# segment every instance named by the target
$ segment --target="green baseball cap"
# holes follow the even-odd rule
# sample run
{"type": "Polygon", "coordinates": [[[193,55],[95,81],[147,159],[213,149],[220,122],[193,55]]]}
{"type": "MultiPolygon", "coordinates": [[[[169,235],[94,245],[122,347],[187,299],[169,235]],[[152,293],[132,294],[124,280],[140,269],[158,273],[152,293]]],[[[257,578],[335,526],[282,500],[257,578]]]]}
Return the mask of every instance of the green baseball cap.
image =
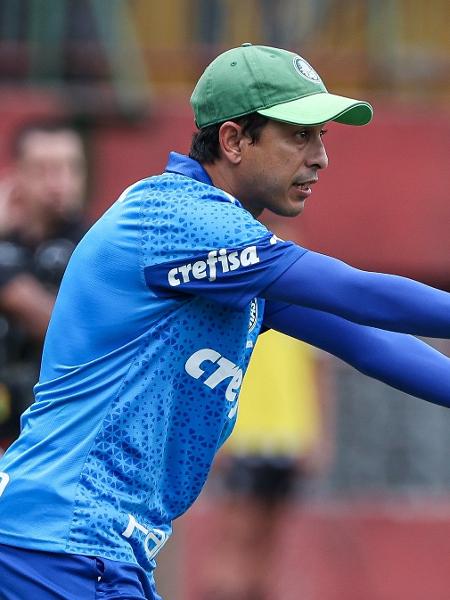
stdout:
{"type": "Polygon", "coordinates": [[[332,94],[328,92],[320,77],[307,61],[298,55],[282,49],[245,43],[241,46],[227,51],[217,57],[206,69],[198,81],[191,97],[191,103],[198,128],[202,128],[254,112],[259,113],[274,120],[303,125],[317,125],[331,120],[351,125],[366,125],[373,116],[372,106],[367,102],[332,94]]]}

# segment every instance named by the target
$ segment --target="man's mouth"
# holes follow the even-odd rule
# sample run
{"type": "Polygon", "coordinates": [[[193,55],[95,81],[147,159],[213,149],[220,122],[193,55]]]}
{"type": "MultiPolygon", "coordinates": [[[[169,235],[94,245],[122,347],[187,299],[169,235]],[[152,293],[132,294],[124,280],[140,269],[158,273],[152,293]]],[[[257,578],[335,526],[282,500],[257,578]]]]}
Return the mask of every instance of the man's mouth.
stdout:
{"type": "Polygon", "coordinates": [[[294,185],[302,196],[306,198],[310,196],[312,192],[311,187],[313,185],[319,180],[315,178],[303,182],[299,181],[294,182],[294,185]]]}

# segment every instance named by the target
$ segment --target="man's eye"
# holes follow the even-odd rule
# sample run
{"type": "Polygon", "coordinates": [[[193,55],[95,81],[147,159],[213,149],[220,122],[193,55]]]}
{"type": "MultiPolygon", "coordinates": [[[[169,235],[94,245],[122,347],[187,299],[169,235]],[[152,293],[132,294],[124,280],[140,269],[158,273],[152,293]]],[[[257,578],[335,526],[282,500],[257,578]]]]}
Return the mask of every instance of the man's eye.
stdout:
{"type": "Polygon", "coordinates": [[[301,139],[306,139],[308,137],[309,133],[307,130],[301,130],[303,131],[298,131],[296,134],[297,137],[301,139]]]}
{"type": "Polygon", "coordinates": [[[320,132],[320,136],[322,137],[329,131],[326,129],[322,129],[320,132]]]}

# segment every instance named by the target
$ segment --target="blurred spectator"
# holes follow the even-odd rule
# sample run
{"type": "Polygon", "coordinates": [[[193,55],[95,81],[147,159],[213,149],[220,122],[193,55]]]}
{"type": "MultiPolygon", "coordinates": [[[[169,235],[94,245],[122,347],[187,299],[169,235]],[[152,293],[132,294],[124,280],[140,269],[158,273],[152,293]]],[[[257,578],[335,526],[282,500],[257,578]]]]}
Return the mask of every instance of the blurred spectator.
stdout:
{"type": "Polygon", "coordinates": [[[223,497],[216,500],[220,508],[218,542],[203,570],[204,594],[201,600],[268,600],[273,598],[273,575],[269,565],[276,561],[277,549],[277,535],[286,503],[302,493],[305,482],[313,476],[323,473],[330,463],[333,437],[329,410],[325,408],[325,400],[329,399],[323,390],[319,390],[313,350],[304,344],[272,330],[259,338],[241,392],[237,426],[219,458],[216,468],[216,477],[225,488],[223,497]]]}
{"type": "Polygon", "coordinates": [[[42,343],[59,284],[72,251],[83,233],[82,216],[85,198],[86,178],[86,161],[83,143],[79,134],[65,123],[40,122],[27,125],[18,131],[13,142],[13,169],[0,185],[0,447],[6,448],[19,433],[19,416],[33,399],[32,388],[38,377],[42,343]]]}

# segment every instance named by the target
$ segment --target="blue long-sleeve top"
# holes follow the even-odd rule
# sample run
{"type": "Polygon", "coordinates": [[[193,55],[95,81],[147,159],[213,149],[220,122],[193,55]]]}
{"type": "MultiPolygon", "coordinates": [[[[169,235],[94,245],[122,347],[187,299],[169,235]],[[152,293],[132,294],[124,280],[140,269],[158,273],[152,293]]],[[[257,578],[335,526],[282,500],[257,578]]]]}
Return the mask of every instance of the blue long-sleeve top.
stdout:
{"type": "Polygon", "coordinates": [[[404,277],[361,271],[335,259],[314,252],[308,251],[263,292],[266,302],[264,324],[329,352],[345,361],[360,371],[407,393],[441,405],[450,406],[450,359],[411,334],[446,338],[450,337],[450,294],[404,277]]]}

